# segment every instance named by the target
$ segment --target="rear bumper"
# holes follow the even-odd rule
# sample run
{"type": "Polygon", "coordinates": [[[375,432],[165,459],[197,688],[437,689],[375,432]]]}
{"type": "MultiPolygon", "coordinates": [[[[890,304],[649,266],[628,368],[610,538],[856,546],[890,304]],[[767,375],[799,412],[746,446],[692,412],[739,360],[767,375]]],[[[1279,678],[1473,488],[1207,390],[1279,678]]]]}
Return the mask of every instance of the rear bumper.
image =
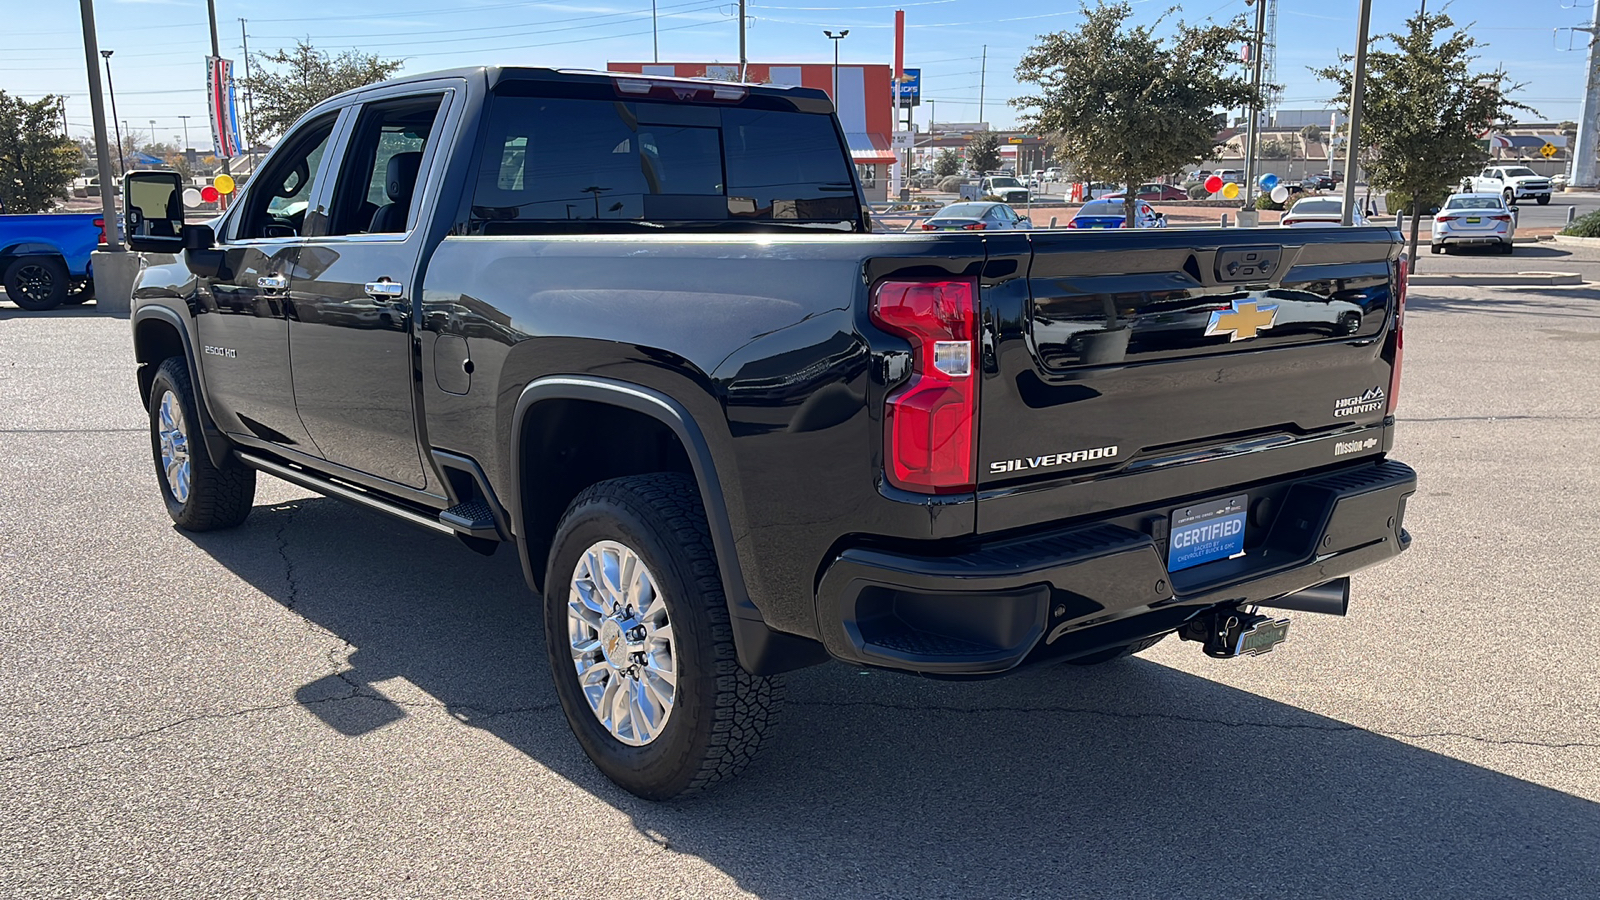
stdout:
{"type": "Polygon", "coordinates": [[[859,664],[948,676],[982,676],[1002,673],[1027,663],[1074,657],[1171,631],[1215,605],[1260,603],[1347,575],[1399,555],[1411,542],[1402,525],[1406,502],[1417,486],[1415,472],[1400,462],[1386,460],[1251,488],[1252,508],[1245,555],[1169,574],[1165,564],[1164,530],[1166,506],[969,545],[947,555],[928,555],[864,546],[842,549],[825,571],[817,591],[818,624],[824,644],[833,656],[859,664]]]}
{"type": "Polygon", "coordinates": [[[1432,239],[1432,244],[1440,246],[1454,244],[1492,244],[1511,243],[1513,238],[1510,234],[1492,233],[1449,233],[1436,236],[1432,239]]]}

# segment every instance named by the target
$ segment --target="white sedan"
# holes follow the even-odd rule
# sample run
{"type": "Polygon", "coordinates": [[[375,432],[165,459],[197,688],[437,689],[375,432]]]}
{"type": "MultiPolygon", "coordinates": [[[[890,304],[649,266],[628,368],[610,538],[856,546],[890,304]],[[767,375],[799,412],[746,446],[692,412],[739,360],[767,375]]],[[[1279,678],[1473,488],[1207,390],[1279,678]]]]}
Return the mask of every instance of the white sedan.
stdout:
{"type": "MultiPolygon", "coordinates": [[[[1308,196],[1297,201],[1280,219],[1279,224],[1288,227],[1338,225],[1342,224],[1343,197],[1335,195],[1328,196],[1308,196]]],[[[1358,205],[1353,212],[1352,224],[1359,226],[1370,224],[1358,205]]]]}
{"type": "Polygon", "coordinates": [[[1453,247],[1468,245],[1490,246],[1502,254],[1512,254],[1516,218],[1499,193],[1480,192],[1452,194],[1434,217],[1431,232],[1431,251],[1436,254],[1449,251],[1453,247]]]}

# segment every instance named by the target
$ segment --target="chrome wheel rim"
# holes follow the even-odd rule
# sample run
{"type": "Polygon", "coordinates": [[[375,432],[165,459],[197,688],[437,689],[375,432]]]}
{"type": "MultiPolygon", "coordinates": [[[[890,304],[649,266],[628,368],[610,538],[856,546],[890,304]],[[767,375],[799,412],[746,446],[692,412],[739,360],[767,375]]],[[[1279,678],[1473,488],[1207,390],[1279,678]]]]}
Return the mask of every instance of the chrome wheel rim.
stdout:
{"type": "Polygon", "coordinates": [[[662,733],[674,707],[677,677],[672,628],[665,600],[652,574],[637,553],[617,541],[599,541],[583,551],[572,576],[567,604],[569,646],[581,692],[600,723],[614,738],[630,746],[648,745],[662,733]]]}
{"type": "Polygon", "coordinates": [[[192,470],[184,416],[179,400],[173,392],[169,390],[164,392],[159,404],[157,436],[159,441],[162,467],[167,486],[175,500],[182,505],[189,498],[192,470]]]}

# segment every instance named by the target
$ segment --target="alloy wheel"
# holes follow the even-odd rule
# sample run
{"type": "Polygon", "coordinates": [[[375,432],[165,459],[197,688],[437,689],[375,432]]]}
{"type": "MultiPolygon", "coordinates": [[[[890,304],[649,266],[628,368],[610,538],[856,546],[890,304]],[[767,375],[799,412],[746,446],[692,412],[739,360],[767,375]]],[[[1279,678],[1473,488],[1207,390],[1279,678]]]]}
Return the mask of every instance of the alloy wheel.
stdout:
{"type": "Polygon", "coordinates": [[[161,449],[162,467],[168,487],[174,499],[180,504],[185,503],[189,497],[192,474],[191,460],[184,415],[180,401],[172,390],[163,392],[158,411],[158,437],[161,449]]]}
{"type": "Polygon", "coordinates": [[[607,540],[595,543],[585,550],[575,567],[569,587],[567,618],[570,649],[580,688],[594,715],[614,738],[631,746],[646,746],[661,734],[673,712],[678,674],[668,607],[654,577],[638,553],[620,542],[607,540]]]}

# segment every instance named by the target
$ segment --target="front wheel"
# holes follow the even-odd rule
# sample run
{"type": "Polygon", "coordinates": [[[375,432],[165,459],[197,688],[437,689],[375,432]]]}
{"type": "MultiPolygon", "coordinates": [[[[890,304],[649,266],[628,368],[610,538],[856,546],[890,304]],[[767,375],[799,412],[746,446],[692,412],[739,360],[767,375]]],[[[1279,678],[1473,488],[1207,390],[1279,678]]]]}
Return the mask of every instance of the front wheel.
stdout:
{"type": "Polygon", "coordinates": [[[185,359],[175,356],[162,362],[153,380],[148,405],[152,449],[159,487],[172,521],[185,530],[200,532],[233,527],[243,522],[252,508],[256,482],[256,472],[230,458],[222,467],[215,466],[202,442],[196,404],[185,359]]]}
{"type": "Polygon", "coordinates": [[[1503,192],[1503,198],[1507,207],[1515,206],[1515,195],[1513,191],[1508,189],[1503,192]]]}
{"type": "Polygon", "coordinates": [[[574,499],[560,522],[550,554],[544,588],[546,642],[557,694],[568,722],[585,753],[609,779],[645,800],[668,800],[696,792],[742,772],[774,727],[782,686],[776,679],[748,674],[737,662],[729,615],[699,491],[693,479],[675,472],[612,479],[589,487],[574,499]]]}

